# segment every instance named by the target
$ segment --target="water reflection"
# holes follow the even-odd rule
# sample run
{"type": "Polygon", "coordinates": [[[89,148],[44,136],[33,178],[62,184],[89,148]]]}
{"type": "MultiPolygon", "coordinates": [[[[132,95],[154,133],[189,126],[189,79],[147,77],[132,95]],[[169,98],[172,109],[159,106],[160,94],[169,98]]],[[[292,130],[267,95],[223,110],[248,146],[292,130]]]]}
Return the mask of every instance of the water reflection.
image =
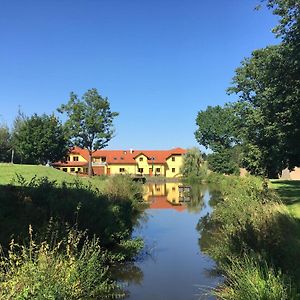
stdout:
{"type": "Polygon", "coordinates": [[[149,209],[173,209],[180,212],[181,211],[187,210],[191,212],[199,212],[203,205],[204,187],[200,185],[191,185],[175,182],[170,183],[157,183],[149,184],[145,185],[145,189],[144,200],[149,203],[149,209]]]}
{"type": "MultiPolygon", "coordinates": [[[[214,233],[216,233],[219,229],[219,227],[215,225],[217,224],[212,224],[209,220],[210,211],[205,215],[201,218],[200,218],[196,227],[199,233],[199,238],[198,243],[201,250],[201,251],[206,252],[214,242],[214,233]]],[[[222,197],[222,195],[219,189],[215,186],[211,185],[209,191],[210,197],[209,201],[209,205],[212,209],[219,202],[221,201],[222,197]]]]}
{"type": "MultiPolygon", "coordinates": [[[[138,260],[134,263],[118,268],[118,279],[126,285],[129,293],[129,300],[145,300],[152,299],[175,300],[202,299],[204,293],[216,286],[220,280],[213,272],[215,265],[212,259],[203,253],[199,245],[199,236],[204,234],[199,220],[211,213],[212,209],[210,205],[211,197],[208,187],[203,185],[190,185],[178,183],[155,183],[146,185],[144,200],[149,203],[149,207],[146,211],[146,217],[135,229],[134,235],[143,237],[146,245],[143,258],[138,260]]],[[[205,296],[205,299],[214,299],[210,296],[205,296]]]]}

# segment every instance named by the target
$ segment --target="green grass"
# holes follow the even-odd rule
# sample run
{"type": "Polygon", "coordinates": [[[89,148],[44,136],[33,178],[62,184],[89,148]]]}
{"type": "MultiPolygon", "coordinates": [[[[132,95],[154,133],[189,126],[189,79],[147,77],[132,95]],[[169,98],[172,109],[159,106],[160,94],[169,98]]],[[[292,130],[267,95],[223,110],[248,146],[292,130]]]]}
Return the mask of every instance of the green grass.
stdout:
{"type": "Polygon", "coordinates": [[[80,177],[55,169],[55,168],[38,165],[24,165],[14,164],[0,163],[0,185],[4,185],[11,184],[17,185],[17,182],[12,182],[13,178],[16,178],[16,174],[20,174],[27,180],[31,180],[34,176],[41,177],[47,177],[51,181],[56,181],[59,185],[63,182],[72,183],[77,179],[81,181],[85,184],[89,184],[89,181],[92,185],[92,186],[101,190],[104,186],[104,182],[103,178],[99,177],[88,178],[86,177],[80,177]]]}
{"type": "Polygon", "coordinates": [[[295,217],[300,219],[300,180],[291,181],[285,180],[272,180],[271,183],[271,187],[275,189],[278,193],[284,204],[286,204],[289,210],[292,214],[295,217]]]}

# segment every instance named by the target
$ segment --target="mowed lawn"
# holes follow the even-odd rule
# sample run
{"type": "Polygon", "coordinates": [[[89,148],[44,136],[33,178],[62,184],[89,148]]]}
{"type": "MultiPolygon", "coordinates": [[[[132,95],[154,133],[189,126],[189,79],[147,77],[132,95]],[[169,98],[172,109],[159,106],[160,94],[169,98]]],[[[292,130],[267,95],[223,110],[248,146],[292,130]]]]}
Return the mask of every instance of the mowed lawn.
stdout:
{"type": "Polygon", "coordinates": [[[12,164],[0,163],[0,185],[4,185],[11,184],[18,185],[16,174],[20,174],[27,180],[31,180],[34,176],[41,177],[48,177],[52,181],[56,181],[59,185],[63,182],[71,183],[75,181],[76,179],[82,181],[85,185],[91,183],[93,187],[100,189],[104,186],[104,182],[103,178],[96,177],[90,178],[73,175],[67,173],[53,168],[39,165],[24,165],[12,164]]]}
{"type": "Polygon", "coordinates": [[[284,204],[286,204],[288,208],[294,216],[300,219],[300,180],[272,180],[271,183],[271,187],[275,189],[277,191],[281,198],[284,204]]]}

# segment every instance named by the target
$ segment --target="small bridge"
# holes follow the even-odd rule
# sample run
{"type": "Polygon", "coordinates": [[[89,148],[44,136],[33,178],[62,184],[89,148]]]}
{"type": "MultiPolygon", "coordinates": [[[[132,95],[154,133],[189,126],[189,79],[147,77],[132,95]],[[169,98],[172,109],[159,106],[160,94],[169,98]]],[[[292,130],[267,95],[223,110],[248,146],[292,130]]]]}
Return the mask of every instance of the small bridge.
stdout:
{"type": "Polygon", "coordinates": [[[187,202],[191,201],[190,190],[191,192],[191,186],[184,185],[180,185],[179,187],[178,185],[179,193],[179,202],[187,202]]]}
{"type": "Polygon", "coordinates": [[[131,176],[133,181],[138,182],[140,182],[144,184],[146,183],[146,178],[145,176],[136,174],[137,175],[133,175],[131,176]]]}

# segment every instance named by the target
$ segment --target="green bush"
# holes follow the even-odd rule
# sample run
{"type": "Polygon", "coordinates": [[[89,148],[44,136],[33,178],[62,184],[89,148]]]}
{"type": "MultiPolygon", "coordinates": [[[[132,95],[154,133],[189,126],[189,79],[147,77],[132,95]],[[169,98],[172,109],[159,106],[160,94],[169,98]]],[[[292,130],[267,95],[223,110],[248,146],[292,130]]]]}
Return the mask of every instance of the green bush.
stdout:
{"type": "Polygon", "coordinates": [[[137,190],[140,186],[127,179],[121,182],[116,182],[116,179],[112,179],[113,183],[109,180],[105,191],[96,190],[90,186],[83,185],[81,181],[76,181],[59,185],[55,181],[51,181],[46,177],[38,178],[34,178],[28,181],[19,176],[20,186],[11,185],[5,186],[0,186],[0,242],[5,248],[13,237],[17,241],[22,241],[27,235],[27,229],[29,224],[38,229],[37,234],[44,237],[45,231],[48,225],[49,219],[57,223],[63,229],[66,223],[71,227],[76,224],[79,230],[87,231],[90,236],[96,235],[97,237],[101,237],[101,244],[106,247],[112,248],[120,242],[120,236],[124,237],[127,234],[125,238],[129,237],[133,227],[133,219],[139,212],[135,204],[142,195],[138,194],[137,190]]]}
{"type": "Polygon", "coordinates": [[[132,178],[128,175],[115,175],[113,176],[109,177],[104,187],[103,193],[108,196],[108,198],[113,200],[118,199],[128,199],[135,205],[136,205],[142,200],[143,196],[143,185],[132,180],[132,178]]]}

